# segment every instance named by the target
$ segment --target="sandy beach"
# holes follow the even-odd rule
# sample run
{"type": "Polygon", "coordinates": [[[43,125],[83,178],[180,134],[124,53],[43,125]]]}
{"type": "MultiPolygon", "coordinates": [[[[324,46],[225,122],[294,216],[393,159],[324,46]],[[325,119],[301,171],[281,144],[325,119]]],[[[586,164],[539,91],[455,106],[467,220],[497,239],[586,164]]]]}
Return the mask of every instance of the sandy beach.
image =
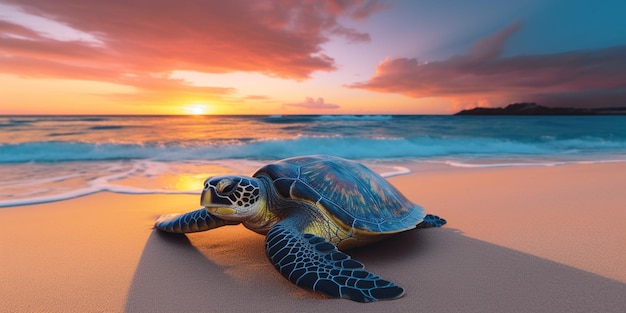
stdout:
{"type": "Polygon", "coordinates": [[[184,195],[134,195],[99,193],[66,201],[0,209],[0,312],[389,312],[625,312],[626,306],[626,163],[582,164],[544,167],[468,168],[425,169],[413,163],[401,164],[412,169],[411,174],[388,179],[412,200],[449,221],[444,228],[411,231],[375,245],[349,251],[352,257],[364,263],[369,270],[405,288],[406,295],[398,300],[366,304],[327,298],[299,288],[282,278],[265,257],[264,238],[240,226],[224,227],[207,232],[182,236],[164,234],[151,229],[158,215],[188,211],[198,207],[198,197],[184,195]]]}

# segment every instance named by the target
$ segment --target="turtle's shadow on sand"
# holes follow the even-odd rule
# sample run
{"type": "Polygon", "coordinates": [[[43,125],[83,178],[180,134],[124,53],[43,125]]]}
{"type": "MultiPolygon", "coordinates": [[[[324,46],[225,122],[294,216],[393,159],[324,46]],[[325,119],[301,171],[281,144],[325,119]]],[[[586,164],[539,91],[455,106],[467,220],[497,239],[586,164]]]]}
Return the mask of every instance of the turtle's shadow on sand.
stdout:
{"type": "MultiPolygon", "coordinates": [[[[282,278],[267,261],[262,249],[237,248],[227,257],[232,258],[232,264],[219,264],[207,257],[205,247],[197,247],[196,240],[189,240],[185,235],[174,235],[153,231],[146,244],[129,289],[126,306],[126,312],[231,312],[238,311],[271,312],[308,312],[335,311],[339,308],[346,311],[373,312],[387,311],[400,312],[420,311],[431,312],[622,312],[626,306],[626,284],[514,250],[466,237],[453,228],[409,231],[380,243],[347,251],[353,258],[363,262],[369,270],[404,287],[407,293],[401,299],[364,305],[345,300],[321,299],[308,293],[298,293],[299,288],[282,278]],[[236,266],[243,262],[264,262],[257,269],[251,282],[243,282],[226,273],[229,265],[236,266]]],[[[262,237],[252,234],[234,238],[233,246],[249,247],[249,241],[263,245],[262,237]]],[[[229,238],[219,238],[220,244],[227,242],[229,238]]],[[[209,236],[207,232],[196,236],[209,236]]]]}

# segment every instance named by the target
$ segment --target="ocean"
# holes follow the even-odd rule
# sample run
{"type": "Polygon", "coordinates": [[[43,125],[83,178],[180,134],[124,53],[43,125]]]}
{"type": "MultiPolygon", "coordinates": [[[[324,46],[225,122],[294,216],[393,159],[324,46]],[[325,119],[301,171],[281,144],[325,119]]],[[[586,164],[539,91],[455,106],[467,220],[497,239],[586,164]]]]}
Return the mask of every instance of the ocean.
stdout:
{"type": "Polygon", "coordinates": [[[428,166],[471,167],[536,166],[554,166],[571,163],[626,162],[626,116],[492,116],[324,115],[276,116],[0,116],[0,207],[23,205],[68,199],[102,191],[122,193],[197,193],[206,177],[221,174],[250,174],[267,162],[294,156],[312,154],[328,154],[361,161],[384,176],[400,175],[410,171],[397,164],[412,162],[428,166]]]}

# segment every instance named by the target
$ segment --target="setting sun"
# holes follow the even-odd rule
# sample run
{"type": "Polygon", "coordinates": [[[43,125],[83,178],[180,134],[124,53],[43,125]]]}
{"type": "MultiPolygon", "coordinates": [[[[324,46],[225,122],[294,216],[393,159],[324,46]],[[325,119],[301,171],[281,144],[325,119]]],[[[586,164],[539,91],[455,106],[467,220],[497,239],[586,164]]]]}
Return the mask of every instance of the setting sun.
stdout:
{"type": "Polygon", "coordinates": [[[184,107],[184,111],[188,114],[193,115],[200,115],[205,114],[208,112],[209,106],[206,104],[189,104],[184,107]]]}

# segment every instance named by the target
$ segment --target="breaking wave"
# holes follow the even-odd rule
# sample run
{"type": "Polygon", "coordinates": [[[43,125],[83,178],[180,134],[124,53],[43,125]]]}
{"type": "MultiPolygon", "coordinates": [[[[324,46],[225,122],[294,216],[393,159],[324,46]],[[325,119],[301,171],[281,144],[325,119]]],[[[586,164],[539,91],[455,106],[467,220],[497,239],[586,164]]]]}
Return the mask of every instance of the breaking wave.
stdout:
{"type": "Polygon", "coordinates": [[[559,157],[584,156],[588,154],[600,154],[611,156],[613,151],[621,155],[626,148],[626,141],[612,141],[592,137],[560,140],[550,138],[536,141],[517,141],[492,138],[439,138],[433,137],[387,138],[319,137],[303,136],[289,139],[253,140],[245,138],[224,143],[194,145],[172,142],[165,144],[134,144],[92,143],[57,141],[18,143],[20,144],[0,144],[0,163],[57,162],[78,161],[125,160],[147,159],[161,161],[208,160],[237,159],[268,160],[311,154],[330,154],[341,157],[355,159],[417,159],[466,157],[464,158],[491,157],[500,158],[510,156],[552,156],[559,157]]]}

